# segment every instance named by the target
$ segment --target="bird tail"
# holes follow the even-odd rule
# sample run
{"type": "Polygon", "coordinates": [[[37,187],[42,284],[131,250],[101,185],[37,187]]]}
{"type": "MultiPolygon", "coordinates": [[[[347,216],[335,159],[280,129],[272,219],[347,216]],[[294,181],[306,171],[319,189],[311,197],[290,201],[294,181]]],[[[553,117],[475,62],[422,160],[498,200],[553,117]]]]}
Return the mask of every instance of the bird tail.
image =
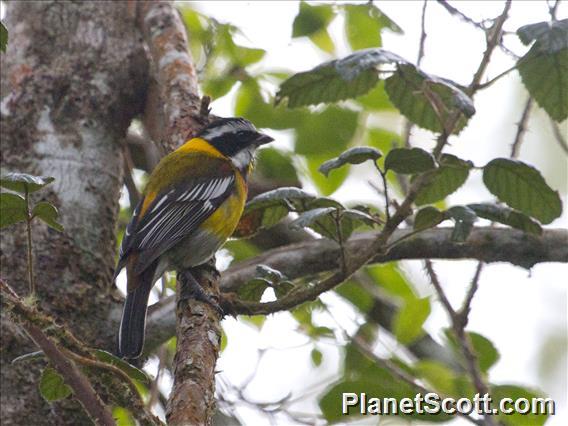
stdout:
{"type": "Polygon", "coordinates": [[[130,359],[139,357],[142,352],[144,343],[145,331],[146,314],[148,303],[149,295],[154,283],[154,275],[159,261],[155,261],[148,267],[138,274],[134,274],[132,269],[127,267],[128,277],[128,289],[134,289],[127,291],[118,337],[118,356],[122,358],[126,358],[130,359]]]}

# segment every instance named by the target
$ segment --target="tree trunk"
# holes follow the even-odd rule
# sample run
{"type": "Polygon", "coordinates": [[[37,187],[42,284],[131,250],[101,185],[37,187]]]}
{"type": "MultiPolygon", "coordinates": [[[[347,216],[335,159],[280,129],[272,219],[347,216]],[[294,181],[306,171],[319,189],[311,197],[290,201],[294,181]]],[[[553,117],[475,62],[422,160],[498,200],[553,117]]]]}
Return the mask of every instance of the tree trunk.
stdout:
{"type": "MultiPolygon", "coordinates": [[[[2,55],[1,110],[1,137],[2,173],[14,171],[55,177],[55,182],[38,195],[57,206],[65,232],[59,233],[38,222],[33,224],[33,240],[36,282],[40,306],[68,326],[80,338],[92,346],[112,349],[114,331],[107,327],[111,310],[121,300],[115,295],[112,279],[116,251],[115,230],[118,200],[122,183],[122,140],[133,116],[141,112],[146,91],[148,64],[130,3],[68,2],[43,2],[8,2],[5,22],[9,32],[8,52],[2,55]]],[[[27,337],[3,315],[1,335],[1,416],[3,425],[90,424],[80,405],[71,398],[51,405],[43,401],[37,387],[44,360],[24,361],[9,365],[17,356],[37,350],[27,337]]],[[[26,276],[26,240],[22,227],[14,226],[3,230],[1,238],[2,277],[23,296],[28,292],[26,276]]]]}

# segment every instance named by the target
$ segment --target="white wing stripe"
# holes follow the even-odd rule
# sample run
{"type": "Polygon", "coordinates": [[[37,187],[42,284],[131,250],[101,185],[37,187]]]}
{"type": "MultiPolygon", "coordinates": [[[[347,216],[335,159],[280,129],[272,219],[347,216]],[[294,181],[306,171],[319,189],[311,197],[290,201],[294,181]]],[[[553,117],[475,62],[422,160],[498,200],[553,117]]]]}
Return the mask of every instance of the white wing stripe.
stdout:
{"type": "Polygon", "coordinates": [[[151,213],[152,213],[159,209],[160,206],[168,199],[168,195],[166,195],[162,197],[150,212],[151,213]]]}

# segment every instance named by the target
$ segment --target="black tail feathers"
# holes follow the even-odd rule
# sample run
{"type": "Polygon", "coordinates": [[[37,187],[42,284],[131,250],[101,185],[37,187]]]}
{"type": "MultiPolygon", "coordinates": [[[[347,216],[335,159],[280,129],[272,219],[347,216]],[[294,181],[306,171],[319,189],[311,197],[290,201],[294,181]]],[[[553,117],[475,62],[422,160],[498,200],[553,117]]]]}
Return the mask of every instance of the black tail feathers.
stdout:
{"type": "Polygon", "coordinates": [[[149,296],[151,290],[153,286],[154,273],[157,265],[154,263],[140,274],[134,277],[128,277],[129,280],[135,279],[137,281],[136,286],[129,282],[130,288],[135,287],[135,290],[127,293],[126,299],[123,310],[118,337],[118,356],[122,358],[126,358],[130,359],[139,357],[144,346],[146,314],[149,296]]]}

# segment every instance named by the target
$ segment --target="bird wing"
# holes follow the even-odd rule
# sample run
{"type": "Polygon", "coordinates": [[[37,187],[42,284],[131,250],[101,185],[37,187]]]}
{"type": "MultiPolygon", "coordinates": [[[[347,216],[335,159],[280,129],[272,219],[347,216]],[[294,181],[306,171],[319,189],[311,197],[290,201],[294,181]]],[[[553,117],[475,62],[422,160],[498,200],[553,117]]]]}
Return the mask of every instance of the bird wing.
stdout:
{"type": "Polygon", "coordinates": [[[140,273],[157,258],[199,227],[228,197],[235,188],[235,173],[231,170],[228,174],[220,175],[207,179],[195,179],[186,183],[182,187],[178,187],[159,193],[147,208],[142,212],[142,202],[138,205],[126,230],[121,247],[119,263],[117,267],[117,272],[125,265],[126,259],[130,253],[136,252],[137,256],[135,272],[140,273]]]}

